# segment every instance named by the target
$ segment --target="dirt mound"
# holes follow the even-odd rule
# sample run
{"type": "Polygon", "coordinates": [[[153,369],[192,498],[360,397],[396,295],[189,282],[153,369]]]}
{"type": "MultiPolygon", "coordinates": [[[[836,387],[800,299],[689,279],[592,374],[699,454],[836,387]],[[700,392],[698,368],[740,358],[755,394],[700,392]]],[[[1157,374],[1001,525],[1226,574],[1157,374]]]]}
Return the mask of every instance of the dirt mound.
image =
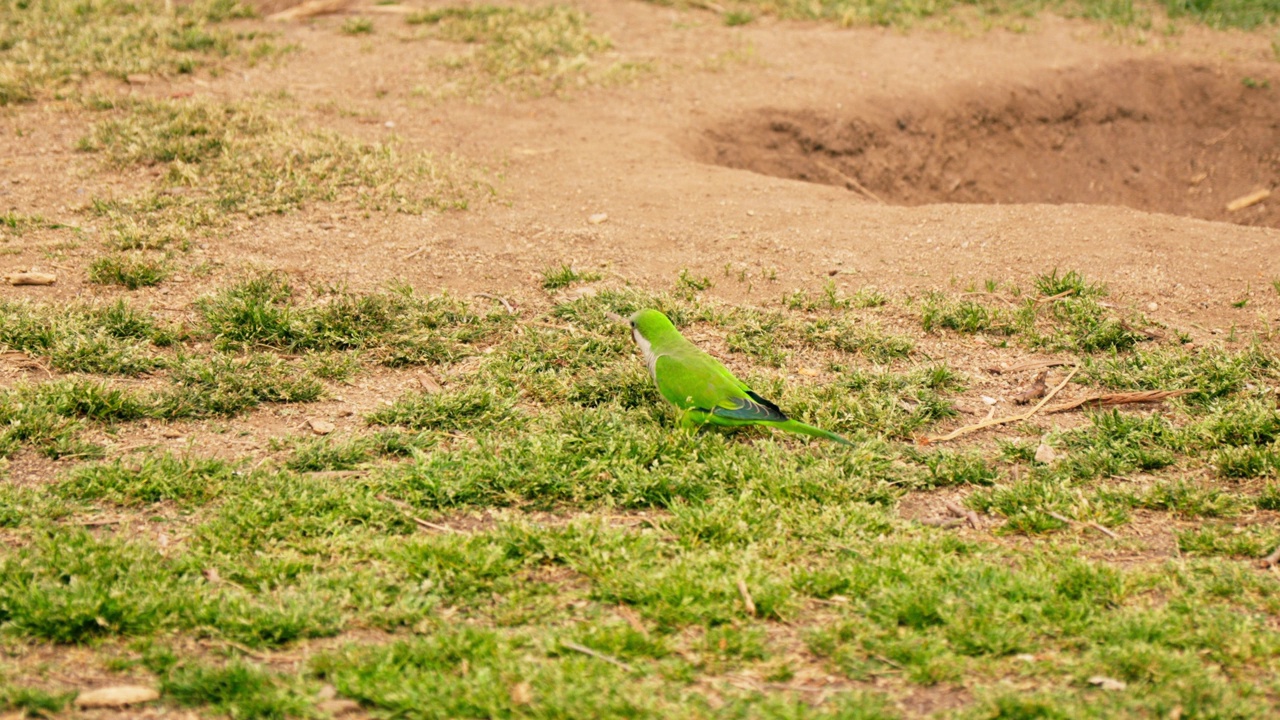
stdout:
{"type": "Polygon", "coordinates": [[[961,203],[1074,203],[1107,204],[1244,224],[1280,227],[1280,196],[1232,213],[1225,208],[1230,201],[1261,188],[1274,188],[1280,181],[1280,75],[1268,68],[1237,71],[1153,61],[1131,61],[1098,69],[1060,71],[1027,84],[959,89],[948,96],[911,101],[859,102],[845,117],[812,110],[763,110],[707,128],[694,153],[706,162],[787,178],[834,185],[894,204],[961,203]]]}

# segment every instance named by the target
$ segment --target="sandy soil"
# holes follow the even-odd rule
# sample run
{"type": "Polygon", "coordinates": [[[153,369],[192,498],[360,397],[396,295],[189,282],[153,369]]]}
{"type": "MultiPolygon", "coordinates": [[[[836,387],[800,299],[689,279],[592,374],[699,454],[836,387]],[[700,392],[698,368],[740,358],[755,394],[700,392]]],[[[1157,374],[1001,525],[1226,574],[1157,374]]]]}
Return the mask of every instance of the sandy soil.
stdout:
{"type": "MultiPolygon", "coordinates": [[[[833,275],[846,288],[921,289],[993,279],[1018,282],[1055,267],[1077,269],[1108,283],[1121,303],[1138,305],[1158,321],[1210,330],[1277,320],[1280,302],[1269,281],[1280,276],[1280,205],[1275,198],[1230,214],[1223,208],[1234,197],[1280,184],[1280,72],[1263,35],[1188,29],[1178,36],[1117,39],[1095,25],[1045,15],[1028,33],[853,29],[763,19],[746,27],[725,28],[712,13],[600,0],[580,3],[615,44],[610,60],[651,61],[656,69],[627,84],[586,87],[552,98],[503,93],[439,100],[424,96],[432,61],[452,49],[438,41],[414,40],[400,16],[376,15],[374,35],[350,37],[339,32],[343,14],[281,25],[275,29],[302,49],[281,63],[210,78],[119,87],[121,93],[240,95],[287,90],[307,120],[368,138],[397,136],[408,146],[458,154],[490,167],[497,197],[464,211],[422,217],[338,212],[328,207],[243,223],[201,249],[214,263],[263,265],[363,288],[400,276],[421,289],[532,291],[538,272],[557,262],[603,267],[640,283],[666,286],[683,267],[717,278],[725,266],[777,269],[778,287],[720,281],[712,293],[734,301],[770,300],[795,287],[816,287],[833,275]],[[1245,87],[1244,77],[1269,81],[1271,87],[1245,87]]],[[[73,149],[82,128],[75,117],[28,105],[0,117],[0,206],[70,220],[88,196],[128,191],[137,178],[111,177],[73,149]]],[[[60,297],[104,291],[85,284],[83,267],[97,251],[92,242],[48,255],[36,232],[0,257],[4,269],[51,264],[63,277],[54,289],[1,289],[4,296],[60,297]]],[[[199,288],[178,283],[141,294],[189,296],[199,288]]]]}

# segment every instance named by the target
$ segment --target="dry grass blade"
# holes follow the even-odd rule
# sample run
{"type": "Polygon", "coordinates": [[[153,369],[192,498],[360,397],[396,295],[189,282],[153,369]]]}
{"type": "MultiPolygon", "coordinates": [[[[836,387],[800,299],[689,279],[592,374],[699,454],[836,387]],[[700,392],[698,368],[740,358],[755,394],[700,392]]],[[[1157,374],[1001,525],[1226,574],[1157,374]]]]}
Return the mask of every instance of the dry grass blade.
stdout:
{"type": "Polygon", "coordinates": [[[738,579],[737,584],[738,591],[743,601],[747,613],[753,617],[757,616],[758,612],[755,604],[748,587],[744,579],[738,579]]]}
{"type": "Polygon", "coordinates": [[[993,374],[999,374],[1019,372],[1029,370],[1054,367],[1073,364],[1069,361],[1050,359],[1032,359],[1016,363],[1008,367],[990,366],[985,368],[986,371],[993,374]]]}
{"type": "Polygon", "coordinates": [[[933,443],[947,441],[990,427],[1027,420],[1039,412],[1056,394],[1060,392],[1079,370],[1079,366],[1075,366],[1068,375],[1033,408],[1027,412],[1019,415],[990,419],[971,425],[959,428],[946,435],[934,438],[921,438],[920,443],[925,445],[933,443]]]}
{"type": "Polygon", "coordinates": [[[570,641],[561,641],[561,646],[567,649],[584,654],[614,665],[628,672],[633,672],[633,667],[626,663],[613,657],[570,641]]]}
{"type": "Polygon", "coordinates": [[[480,298],[488,299],[499,303],[506,309],[507,313],[513,316],[517,314],[512,304],[505,298],[495,295],[487,293],[475,293],[474,296],[480,298]]]}
{"type": "Polygon", "coordinates": [[[815,159],[815,164],[837,177],[849,186],[868,198],[879,204],[885,204],[884,200],[860,183],[857,179],[850,176],[831,165],[815,159]]]}
{"type": "Polygon", "coordinates": [[[350,4],[350,0],[308,0],[308,1],[287,9],[267,16],[266,19],[272,21],[288,21],[302,19],[341,12],[350,4]]]}
{"type": "Polygon", "coordinates": [[[1045,303],[1049,303],[1069,296],[1075,294],[1076,290],[1074,289],[1069,289],[1050,296],[1045,296],[1037,298],[1034,302],[1034,304],[1039,305],[1045,303]]]}
{"type": "Polygon", "coordinates": [[[1148,404],[1162,402],[1167,399],[1188,394],[1196,391],[1184,389],[1167,391],[1160,390],[1114,393],[1093,395],[1078,400],[1049,408],[1044,412],[1049,413],[1063,412],[1083,407],[1097,407],[1130,404],[1148,404]]]}
{"type": "Polygon", "coordinates": [[[420,518],[412,514],[412,507],[405,503],[390,497],[384,494],[380,494],[376,498],[395,506],[405,513],[406,517],[416,524],[419,528],[428,531],[434,531],[449,534],[459,533],[460,531],[445,525],[434,523],[420,518]]]}
{"type": "Polygon", "coordinates": [[[1069,526],[1071,526],[1079,524],[1102,533],[1113,539],[1118,539],[1118,534],[1106,527],[1094,522],[1077,521],[1055,512],[1045,510],[1045,514],[1069,526]]]}

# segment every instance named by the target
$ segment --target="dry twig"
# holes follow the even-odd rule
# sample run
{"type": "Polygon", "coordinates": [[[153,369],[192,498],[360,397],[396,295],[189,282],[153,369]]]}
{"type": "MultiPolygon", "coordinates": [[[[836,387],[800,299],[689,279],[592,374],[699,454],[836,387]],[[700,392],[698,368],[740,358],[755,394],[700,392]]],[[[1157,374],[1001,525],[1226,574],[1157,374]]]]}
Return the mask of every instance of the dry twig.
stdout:
{"type": "Polygon", "coordinates": [[[1234,212],[1249,207],[1266,199],[1271,195],[1271,190],[1263,188],[1243,196],[1239,197],[1227,204],[1226,209],[1230,212],[1234,212]]]}
{"type": "Polygon", "coordinates": [[[1029,359],[1007,367],[989,366],[984,369],[988,372],[994,374],[1012,373],[1035,369],[1054,367],[1073,364],[1069,361],[1050,359],[1029,359]]]}
{"type": "Polygon", "coordinates": [[[408,504],[383,494],[379,494],[376,498],[395,506],[405,513],[406,517],[412,521],[422,530],[441,532],[448,534],[459,533],[459,531],[448,526],[427,521],[412,514],[412,507],[408,504]]]}
{"type": "Polygon", "coordinates": [[[499,303],[505,308],[508,313],[513,316],[517,314],[511,303],[505,298],[495,295],[487,293],[475,293],[474,296],[481,298],[489,299],[499,303]]]}
{"type": "Polygon", "coordinates": [[[814,160],[815,164],[837,177],[850,186],[868,198],[879,204],[885,204],[884,200],[864,186],[855,178],[848,175],[832,165],[823,162],[819,160],[814,160]]]}
{"type": "Polygon", "coordinates": [[[1177,397],[1194,392],[1194,390],[1185,389],[1181,390],[1164,391],[1160,390],[1098,394],[1046,409],[1045,414],[1063,412],[1083,407],[1093,407],[1129,404],[1141,404],[1158,403],[1170,398],[1177,397]]]}
{"type": "Polygon", "coordinates": [[[923,438],[920,443],[925,444],[948,441],[967,434],[989,427],[1027,420],[1039,412],[1056,394],[1062,390],[1078,371],[1079,367],[1075,366],[1069,374],[1032,409],[1023,414],[987,420],[971,425],[959,428],[944,436],[933,438],[923,438]]]}
{"type": "Polygon", "coordinates": [[[981,529],[981,520],[975,511],[968,510],[957,504],[948,500],[945,504],[946,509],[953,515],[960,519],[967,522],[974,529],[981,529]]]}

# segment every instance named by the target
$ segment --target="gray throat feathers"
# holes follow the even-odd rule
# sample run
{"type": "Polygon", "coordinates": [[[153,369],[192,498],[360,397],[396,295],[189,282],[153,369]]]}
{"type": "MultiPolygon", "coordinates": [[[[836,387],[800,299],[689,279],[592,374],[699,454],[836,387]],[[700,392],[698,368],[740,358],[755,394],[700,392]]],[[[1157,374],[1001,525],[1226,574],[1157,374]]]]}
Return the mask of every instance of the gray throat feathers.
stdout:
{"type": "Polygon", "coordinates": [[[637,330],[633,330],[633,337],[644,357],[646,364],[651,375],[656,383],[656,364],[658,357],[653,351],[650,342],[637,330]]]}

